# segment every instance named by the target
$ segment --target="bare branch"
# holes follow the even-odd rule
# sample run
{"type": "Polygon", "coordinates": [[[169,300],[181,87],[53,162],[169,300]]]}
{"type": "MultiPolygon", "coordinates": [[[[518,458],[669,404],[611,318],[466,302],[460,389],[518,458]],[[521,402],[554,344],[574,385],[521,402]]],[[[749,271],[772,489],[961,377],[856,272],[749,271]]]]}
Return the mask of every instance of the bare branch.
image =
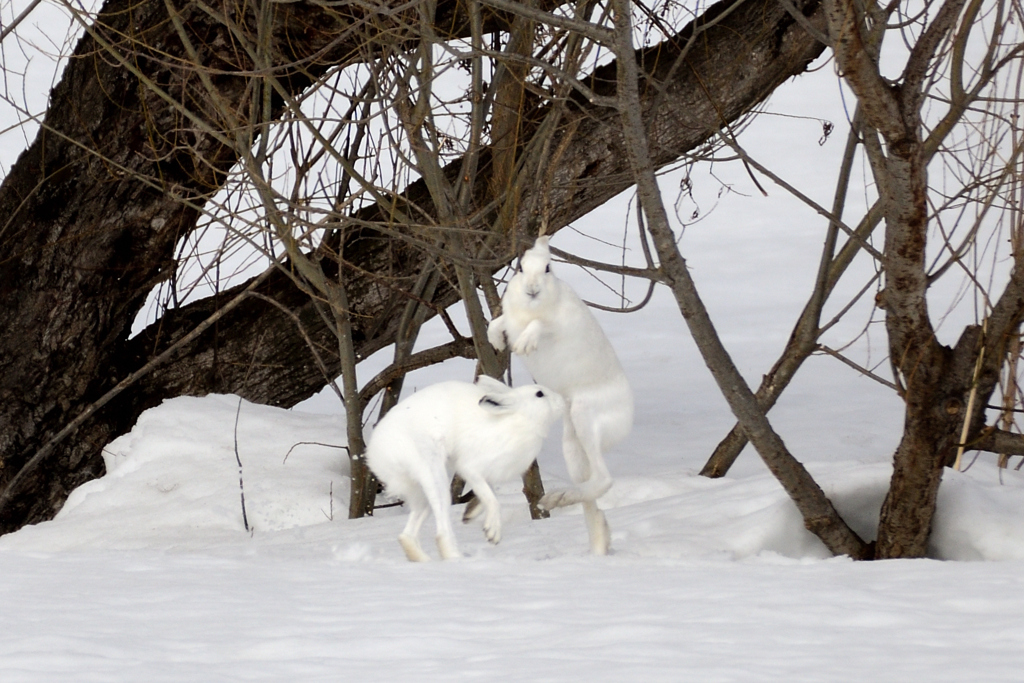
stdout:
{"type": "Polygon", "coordinates": [[[436,364],[452,358],[459,357],[470,359],[476,359],[475,347],[472,339],[463,337],[439,346],[424,350],[410,355],[404,362],[391,364],[366,383],[359,393],[360,403],[365,406],[373,397],[396,379],[416,370],[436,364]]]}

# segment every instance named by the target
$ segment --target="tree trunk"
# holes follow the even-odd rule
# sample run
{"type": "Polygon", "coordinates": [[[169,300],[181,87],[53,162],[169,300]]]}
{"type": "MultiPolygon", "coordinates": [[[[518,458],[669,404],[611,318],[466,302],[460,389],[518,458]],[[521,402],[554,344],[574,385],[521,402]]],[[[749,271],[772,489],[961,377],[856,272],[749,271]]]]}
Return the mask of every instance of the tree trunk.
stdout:
{"type": "MultiPolygon", "coordinates": [[[[45,467],[22,468],[69,422],[124,378],[212,312],[227,299],[216,297],[178,316],[182,329],[156,327],[150,335],[129,342],[130,327],[152,287],[174,274],[174,246],[195,227],[203,204],[220,189],[240,150],[229,135],[244,126],[253,68],[238,38],[256,35],[251,7],[218,5],[231,22],[212,17],[193,3],[108,1],[77,47],[50,99],[51,104],[36,140],[20,157],[0,186],[0,234],[4,235],[0,268],[0,306],[6,322],[0,330],[0,533],[54,515],[71,489],[104,471],[99,449],[112,438],[130,428],[141,411],[165,398],[190,391],[245,389],[244,374],[218,378],[221,362],[204,362],[218,357],[221,330],[213,330],[190,349],[199,356],[172,370],[166,391],[149,382],[153,394],[127,393],[58,448],[45,467]],[[168,6],[183,29],[180,33],[169,19],[168,6]]],[[[371,24],[378,27],[377,39],[400,40],[403,36],[378,15],[368,24],[366,11],[356,4],[328,9],[318,3],[274,4],[274,59],[279,80],[296,95],[329,68],[357,60],[371,24]]],[[[256,324],[272,307],[264,301],[231,319],[250,323],[239,362],[248,367],[258,360],[254,351],[267,338],[296,340],[291,321],[280,312],[270,316],[278,330],[256,324]]],[[[275,349],[274,368],[313,365],[301,341],[275,349]]],[[[464,34],[467,24],[456,12],[457,0],[438,2],[438,25],[464,34]]],[[[279,281],[260,291],[271,296],[286,291],[283,304],[298,303],[298,292],[279,281]]],[[[280,404],[294,403],[298,397],[279,382],[268,388],[280,404]]]]}
{"type": "MultiPolygon", "coordinates": [[[[225,123],[193,70],[168,67],[188,52],[168,22],[164,2],[110,1],[91,35],[84,36],[53,95],[41,134],[11,170],[0,189],[4,258],[0,260],[0,307],[5,315],[0,351],[0,533],[53,516],[73,487],[102,473],[101,447],[133,424],[140,412],[173,395],[233,392],[266,404],[289,406],[315,393],[327,382],[309,347],[316,348],[327,373],[337,373],[336,344],[306,297],[281,273],[272,274],[255,290],[293,312],[302,326],[262,298],[250,297],[198,339],[182,346],[174,357],[132,385],[57,447],[47,460],[23,472],[24,465],[68,423],[117,383],[177,342],[246,285],[171,311],[137,337],[128,341],[129,329],[150,288],[173,273],[174,244],[194,227],[202,204],[217,191],[237,157],[236,147],[223,141],[225,123]],[[116,43],[131,59],[119,64],[103,49],[102,42],[116,43]],[[184,102],[209,130],[176,107],[184,102]]],[[[720,126],[746,113],[786,79],[801,72],[823,49],[774,0],[746,0],[725,14],[731,3],[717,4],[677,36],[638,55],[652,83],[667,79],[661,93],[644,85],[642,97],[652,108],[651,149],[654,166],[662,167],[713,136],[720,126]],[[689,45],[686,40],[711,19],[717,21],[689,45]],[[688,50],[682,66],[675,64],[684,44],[688,50]]],[[[589,212],[630,185],[616,111],[578,99],[569,110],[575,137],[553,170],[551,231],[589,212]]],[[[406,244],[366,228],[348,239],[345,259],[359,267],[349,281],[358,359],[391,343],[404,296],[397,288],[414,278],[426,256],[406,244]]],[[[359,58],[350,30],[362,5],[325,6],[299,2],[275,5],[275,59],[284,66],[311,54],[302,67],[283,71],[282,82],[295,94],[326,68],[359,58]]],[[[217,95],[235,112],[245,112],[246,68],[225,25],[190,5],[180,15],[204,64],[214,68],[217,95]]],[[[614,63],[595,72],[590,84],[597,95],[614,93],[614,63]]],[[[453,2],[438,2],[439,26],[458,27],[453,2]]],[[[457,292],[442,285],[432,301],[438,309],[457,301],[457,292]]],[[[416,184],[407,192],[425,207],[425,190],[416,184]]],[[[487,188],[484,153],[476,186],[487,188]]],[[[234,14],[235,26],[247,27],[252,17],[234,14]]],[[[521,230],[534,219],[525,213],[515,218],[521,230]]],[[[815,3],[800,3],[806,15],[818,10],[815,3]]],[[[379,39],[400,40],[386,31],[383,27],[379,39]]]]}

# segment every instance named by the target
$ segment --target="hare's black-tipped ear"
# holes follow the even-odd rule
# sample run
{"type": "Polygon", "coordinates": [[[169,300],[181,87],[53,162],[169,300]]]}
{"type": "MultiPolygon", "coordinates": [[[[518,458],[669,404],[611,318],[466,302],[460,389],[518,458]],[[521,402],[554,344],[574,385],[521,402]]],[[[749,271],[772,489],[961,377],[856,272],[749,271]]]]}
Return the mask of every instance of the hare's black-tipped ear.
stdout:
{"type": "Polygon", "coordinates": [[[537,238],[534,244],[533,248],[535,249],[540,248],[545,250],[545,251],[549,250],[549,246],[550,236],[545,235],[537,238]]]}
{"type": "Polygon", "coordinates": [[[478,405],[486,411],[497,414],[503,414],[511,411],[512,407],[505,397],[498,396],[491,394],[486,394],[479,401],[478,405]]]}

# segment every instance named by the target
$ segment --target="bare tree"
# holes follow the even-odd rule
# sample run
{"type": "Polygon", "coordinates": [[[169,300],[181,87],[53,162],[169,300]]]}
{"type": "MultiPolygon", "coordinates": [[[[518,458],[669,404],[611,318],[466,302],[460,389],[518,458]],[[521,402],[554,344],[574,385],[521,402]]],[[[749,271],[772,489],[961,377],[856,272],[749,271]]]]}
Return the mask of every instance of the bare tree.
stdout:
{"type": "MultiPolygon", "coordinates": [[[[426,24],[441,45],[479,35],[493,34],[505,42],[516,16],[538,23],[533,55],[519,57],[536,74],[540,50],[569,45],[568,31],[601,41],[609,32],[587,19],[587,5],[488,3],[264,3],[249,5],[110,0],[94,15],[71,3],[64,6],[83,31],[39,122],[39,133],[0,184],[0,230],[4,237],[0,271],[0,303],[6,320],[0,337],[0,531],[52,516],[73,486],[102,473],[101,447],[133,424],[141,411],[172,395],[235,392],[255,401],[289,406],[319,390],[340,371],[337,324],[290,276],[297,265],[277,251],[278,263],[254,278],[190,302],[170,295],[160,318],[132,337],[131,326],[152,288],[175,279],[186,238],[221,219],[218,207],[263,205],[219,198],[259,149],[275,122],[301,111],[305,92],[383,50],[414,50],[426,24]]],[[[468,149],[441,168],[453,188],[463,167],[472,169],[472,205],[486,227],[513,226],[501,239],[538,230],[542,213],[551,233],[630,185],[614,98],[616,66],[583,66],[568,90],[507,87],[498,102],[522,101],[522,116],[506,125],[515,142],[507,153],[484,146],[467,162],[468,149]],[[542,159],[545,193],[528,183],[496,201],[497,167],[519,169],[522,158],[542,159]],[[560,117],[548,118],[554,104],[565,111],[560,117]]],[[[822,45],[773,0],[720,3],[668,27],[637,59],[664,87],[640,96],[667,123],[650,138],[652,162],[658,169],[712,138],[721,125],[742,115],[821,52],[822,45]],[[732,48],[738,40],[750,48],[739,54],[732,48]]],[[[407,343],[418,318],[433,316],[461,297],[459,278],[428,280],[419,314],[403,315],[427,263],[430,241],[393,240],[395,207],[426,208],[410,222],[420,226],[441,225],[425,175],[394,191],[343,206],[346,222],[326,243],[351,266],[342,279],[328,268],[325,273],[344,285],[352,345],[357,361],[395,341],[400,329],[407,343]]],[[[464,264],[476,280],[515,254],[514,242],[506,241],[479,259],[481,242],[469,241],[464,264]]],[[[5,47],[18,35],[19,24],[2,30],[5,47]]],[[[819,12],[814,2],[799,5],[807,16],[819,12]]],[[[455,343],[441,353],[463,353],[455,343]]]]}
{"type": "Polygon", "coordinates": [[[927,291],[945,267],[929,268],[928,233],[941,226],[943,199],[929,183],[929,163],[937,149],[955,146],[957,128],[975,125],[968,113],[978,106],[1003,122],[977,140],[978,162],[958,161],[971,167],[959,199],[983,206],[959,244],[947,237],[943,257],[949,268],[964,268],[962,256],[984,226],[984,217],[992,203],[1005,210],[1019,200],[1021,150],[1013,119],[1021,104],[1020,92],[1002,90],[1007,70],[1018,84],[1023,54],[1019,34],[1020,8],[1012,3],[948,2],[922,5],[917,15],[892,17],[902,24],[908,19],[912,39],[899,76],[892,82],[883,77],[876,54],[879,37],[895,8],[870,7],[863,11],[846,2],[826,2],[829,32],[837,65],[859,101],[867,129],[865,146],[879,194],[885,229],[883,261],[885,280],[878,301],[884,311],[890,358],[906,404],[904,434],[894,456],[894,475],[882,510],[876,554],[880,558],[924,555],[943,469],[950,464],[962,438],[981,433],[985,422],[984,407],[994,391],[1010,338],[1018,336],[1024,309],[1024,252],[1012,253],[1013,266],[1002,292],[985,293],[983,324],[967,326],[952,349],[939,343],[928,307],[927,291]],[[970,54],[973,40],[983,40],[980,56],[970,54]],[[938,116],[926,118],[928,104],[940,106],[938,116]]]}
{"type": "MultiPolygon", "coordinates": [[[[942,473],[966,448],[1020,454],[1020,439],[995,424],[986,425],[985,412],[1004,366],[1008,370],[1001,403],[1006,416],[1019,404],[1015,383],[1021,320],[1024,312],[1020,277],[1021,141],[1019,127],[1022,63],[1019,5],[1012,3],[924,2],[910,7],[854,4],[839,0],[824,3],[826,24],[810,23],[806,28],[830,46],[837,67],[855,96],[857,106],[832,208],[814,207],[830,224],[815,288],[781,357],[765,377],[755,397],[761,410],[768,411],[804,360],[817,351],[839,355],[818,342],[829,325],[821,320],[822,305],[856,252],[867,251],[875,261],[882,277],[874,298],[884,314],[893,379],[885,382],[906,401],[904,434],[894,456],[894,474],[882,512],[876,546],[863,549],[867,557],[917,557],[925,554],[942,473]],[[964,328],[953,347],[939,343],[928,294],[940,280],[960,275],[966,283],[959,294],[970,292],[976,307],[975,323],[964,328]],[[847,226],[843,219],[851,160],[858,149],[866,157],[877,191],[873,204],[854,227],[847,226]],[[867,240],[878,225],[884,226],[884,245],[876,251],[867,240]],[[836,236],[845,232],[847,243],[836,253],[836,236]],[[1005,277],[1002,292],[993,285],[1005,277]],[[883,68],[899,76],[886,78],[883,68]]],[[[742,419],[711,456],[702,474],[721,477],[735,459],[750,435],[742,419]]],[[[797,190],[748,155],[725,130],[722,138],[745,163],[802,197],[797,190]]]]}

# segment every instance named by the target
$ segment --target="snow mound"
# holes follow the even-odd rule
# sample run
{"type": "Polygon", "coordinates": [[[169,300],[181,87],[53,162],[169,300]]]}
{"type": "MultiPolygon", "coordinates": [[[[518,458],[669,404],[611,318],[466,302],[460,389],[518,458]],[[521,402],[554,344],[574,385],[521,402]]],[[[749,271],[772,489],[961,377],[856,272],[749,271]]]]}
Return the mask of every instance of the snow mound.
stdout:
{"type": "MultiPolygon", "coordinates": [[[[54,521],[32,526],[10,537],[29,536],[56,549],[70,547],[149,548],[153,542],[172,547],[204,539],[212,541],[244,531],[239,467],[235,449],[235,422],[237,414],[237,442],[248,523],[252,528],[273,531],[325,522],[331,514],[332,491],[347,481],[348,471],[343,427],[336,417],[298,413],[251,403],[234,396],[213,395],[202,398],[177,397],[143,413],[132,431],[112,441],[103,451],[107,474],[75,489],[54,521]]],[[[342,506],[347,508],[347,492],[341,496],[342,506]]],[[[335,490],[333,504],[339,503],[335,490]]]]}
{"type": "MultiPolygon", "coordinates": [[[[314,415],[252,404],[233,396],[178,397],[144,413],[132,431],[109,444],[104,452],[108,474],[75,490],[56,519],[1,538],[0,546],[46,551],[75,548],[139,549],[154,548],[185,550],[244,544],[266,547],[283,544],[326,547],[338,557],[354,560],[402,559],[394,541],[407,513],[400,507],[380,510],[373,519],[347,521],[348,471],[342,420],[335,416],[314,415]],[[250,533],[245,531],[242,515],[242,490],[250,533]],[[237,457],[242,461],[242,487],[235,453],[237,415],[237,457]]],[[[608,511],[615,553],[624,558],[715,558],[733,560],[761,556],[812,560],[829,558],[829,551],[804,528],[799,512],[773,477],[764,470],[749,475],[710,480],[687,471],[651,476],[622,476],[601,502],[608,511]]],[[[1024,528],[1016,522],[1024,515],[1024,475],[1013,470],[1002,472],[1002,482],[990,466],[979,465],[964,473],[948,472],[942,486],[931,551],[934,558],[957,560],[1024,559],[1024,528]]],[[[500,547],[487,546],[475,525],[458,528],[463,550],[477,557],[586,557],[585,536],[579,508],[559,509],[547,522],[532,522],[516,481],[498,488],[508,531],[500,547]]],[[[809,464],[809,469],[849,524],[865,539],[872,539],[890,475],[888,464],[847,462],[809,464]]],[[[556,476],[544,472],[548,487],[561,485],[556,476]]]]}

